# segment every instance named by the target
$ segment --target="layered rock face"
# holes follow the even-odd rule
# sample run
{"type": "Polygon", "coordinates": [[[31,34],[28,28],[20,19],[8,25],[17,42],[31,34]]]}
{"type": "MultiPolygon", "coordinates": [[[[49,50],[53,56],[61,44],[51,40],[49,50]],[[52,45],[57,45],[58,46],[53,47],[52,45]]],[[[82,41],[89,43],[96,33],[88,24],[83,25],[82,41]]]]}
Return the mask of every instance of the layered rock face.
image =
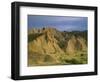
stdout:
{"type": "MultiPolygon", "coordinates": [[[[66,61],[74,58],[77,56],[78,58],[80,55],[87,56],[86,51],[87,53],[87,43],[86,36],[87,38],[86,33],[88,32],[66,32],[58,31],[57,29],[49,27],[45,27],[47,28],[36,29],[32,29],[28,31],[28,66],[43,65],[56,65],[67,64],[72,64],[72,62],[70,63],[70,61],[66,61]]],[[[76,64],[79,64],[80,62],[79,63],[77,62],[76,64]]]]}

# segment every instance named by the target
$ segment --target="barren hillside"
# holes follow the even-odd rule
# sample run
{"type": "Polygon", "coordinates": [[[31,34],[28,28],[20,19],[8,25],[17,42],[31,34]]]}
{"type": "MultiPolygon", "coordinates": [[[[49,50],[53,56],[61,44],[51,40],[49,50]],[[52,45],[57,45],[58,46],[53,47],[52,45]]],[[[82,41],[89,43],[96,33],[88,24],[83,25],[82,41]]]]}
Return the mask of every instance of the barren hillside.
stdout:
{"type": "Polygon", "coordinates": [[[87,31],[75,31],[71,32],[63,31],[58,31],[57,29],[49,27],[45,27],[47,28],[35,29],[37,28],[31,29],[28,31],[28,66],[36,66],[43,65],[41,66],[46,65],[59,65],[68,64],[66,65],[71,64],[86,64],[87,62],[87,31]]]}

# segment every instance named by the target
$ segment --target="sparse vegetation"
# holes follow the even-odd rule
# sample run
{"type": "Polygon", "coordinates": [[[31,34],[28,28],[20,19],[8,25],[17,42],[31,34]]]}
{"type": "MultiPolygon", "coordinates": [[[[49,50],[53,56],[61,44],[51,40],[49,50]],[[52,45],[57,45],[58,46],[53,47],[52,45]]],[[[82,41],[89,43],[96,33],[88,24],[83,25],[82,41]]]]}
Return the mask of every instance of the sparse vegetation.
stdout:
{"type": "Polygon", "coordinates": [[[37,38],[38,37],[44,34],[42,33],[37,33],[33,34],[29,34],[28,37],[28,42],[30,42],[37,38]]]}
{"type": "Polygon", "coordinates": [[[72,65],[81,64],[87,64],[88,59],[87,46],[87,31],[81,31],[65,32],[67,31],[62,32],[58,31],[55,29],[51,29],[51,30],[47,28],[42,28],[40,29],[38,30],[40,31],[36,31],[40,33],[34,33],[28,34],[28,66],[36,66],[53,65],[70,65],[74,64],[72,65]],[[47,32],[42,31],[44,30],[47,30],[47,32]]]}

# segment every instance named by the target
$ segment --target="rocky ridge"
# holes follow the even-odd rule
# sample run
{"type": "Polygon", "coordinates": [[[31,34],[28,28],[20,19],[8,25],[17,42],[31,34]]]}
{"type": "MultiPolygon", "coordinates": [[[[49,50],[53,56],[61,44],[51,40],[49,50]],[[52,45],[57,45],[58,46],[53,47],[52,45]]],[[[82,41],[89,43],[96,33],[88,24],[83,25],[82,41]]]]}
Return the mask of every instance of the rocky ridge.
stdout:
{"type": "Polygon", "coordinates": [[[69,62],[66,62],[62,60],[67,60],[69,57],[69,59],[75,57],[77,53],[80,53],[80,54],[78,55],[84,54],[82,55],[87,55],[85,54],[82,53],[85,52],[87,51],[87,43],[86,45],[87,41],[86,36],[87,31],[81,32],[71,32],[63,31],[65,32],[59,31],[57,29],[49,27],[45,27],[47,28],[35,29],[35,28],[28,31],[28,56],[29,60],[28,63],[29,66],[38,65],[45,65],[62,64],[69,64],[69,62]],[[83,52],[81,53],[79,52],[83,52]]]}

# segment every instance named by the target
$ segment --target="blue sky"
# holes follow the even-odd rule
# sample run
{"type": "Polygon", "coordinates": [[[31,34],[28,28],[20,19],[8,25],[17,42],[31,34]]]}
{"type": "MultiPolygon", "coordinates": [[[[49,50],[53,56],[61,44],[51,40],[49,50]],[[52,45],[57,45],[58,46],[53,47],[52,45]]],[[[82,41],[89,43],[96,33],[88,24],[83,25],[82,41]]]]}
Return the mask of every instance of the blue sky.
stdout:
{"type": "Polygon", "coordinates": [[[61,31],[80,31],[87,30],[88,18],[86,17],[76,17],[72,16],[74,17],[68,16],[51,16],[47,15],[49,16],[43,15],[28,15],[28,28],[35,28],[50,27],[55,28],[61,31]]]}

